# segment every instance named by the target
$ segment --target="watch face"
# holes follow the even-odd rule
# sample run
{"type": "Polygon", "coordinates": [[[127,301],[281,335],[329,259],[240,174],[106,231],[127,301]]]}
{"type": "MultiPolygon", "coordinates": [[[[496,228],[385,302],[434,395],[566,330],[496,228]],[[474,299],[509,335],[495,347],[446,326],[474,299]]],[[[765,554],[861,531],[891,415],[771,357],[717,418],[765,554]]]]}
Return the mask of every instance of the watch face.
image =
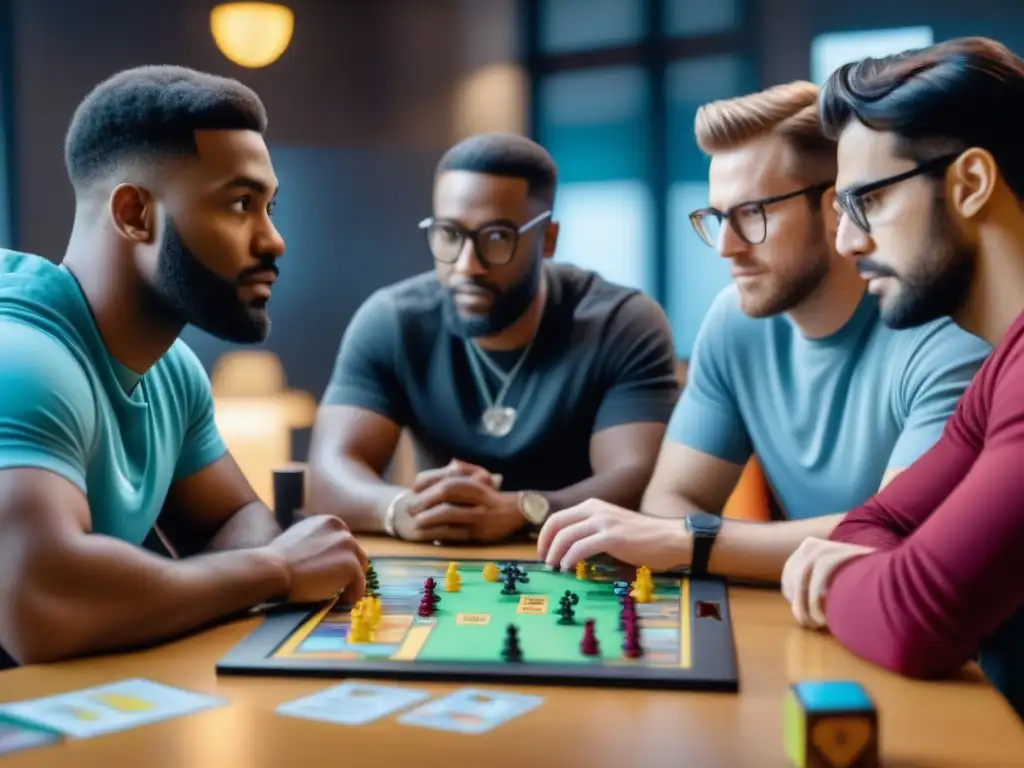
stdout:
{"type": "Polygon", "coordinates": [[[721,526],[722,522],[721,517],[707,513],[698,513],[686,517],[688,528],[694,533],[713,534],[717,533],[721,526]]]}
{"type": "Polygon", "coordinates": [[[532,523],[536,525],[543,523],[547,515],[550,506],[546,498],[538,493],[530,492],[525,492],[521,498],[521,507],[525,517],[532,523]]]}

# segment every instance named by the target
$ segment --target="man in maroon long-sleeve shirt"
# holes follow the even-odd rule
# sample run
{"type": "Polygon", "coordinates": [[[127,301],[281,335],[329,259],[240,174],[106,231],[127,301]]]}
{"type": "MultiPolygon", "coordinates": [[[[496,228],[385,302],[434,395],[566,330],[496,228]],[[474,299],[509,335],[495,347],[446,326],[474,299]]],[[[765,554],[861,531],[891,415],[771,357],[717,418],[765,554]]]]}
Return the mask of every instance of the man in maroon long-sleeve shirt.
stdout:
{"type": "Polygon", "coordinates": [[[963,396],[940,441],[877,496],[847,515],[828,540],[808,539],[786,564],[782,589],[799,621],[809,627],[826,627],[854,654],[907,676],[932,677],[952,673],[976,654],[986,674],[1024,716],[1024,203],[1024,62],[996,42],[974,38],[949,41],[926,49],[840,67],[824,87],[819,104],[824,126],[838,141],[837,202],[843,213],[836,241],[839,252],[855,260],[879,300],[884,321],[895,327],[912,327],[944,315],[996,347],[963,396]]]}

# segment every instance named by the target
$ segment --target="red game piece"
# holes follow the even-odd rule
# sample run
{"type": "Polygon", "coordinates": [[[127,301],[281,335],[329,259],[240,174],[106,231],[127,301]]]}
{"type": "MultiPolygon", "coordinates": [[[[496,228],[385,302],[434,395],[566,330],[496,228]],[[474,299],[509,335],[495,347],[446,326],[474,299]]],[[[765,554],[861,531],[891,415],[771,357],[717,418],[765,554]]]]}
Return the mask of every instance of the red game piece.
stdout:
{"type": "Polygon", "coordinates": [[[424,602],[429,602],[432,606],[437,604],[441,600],[440,596],[436,594],[436,583],[432,577],[428,577],[424,580],[424,584],[422,592],[424,602]]]}
{"type": "Polygon", "coordinates": [[[634,599],[627,595],[623,597],[619,619],[619,625],[618,627],[620,631],[625,631],[631,626],[636,627],[638,619],[634,599]]]}
{"type": "Polygon", "coordinates": [[[595,623],[595,619],[586,619],[584,627],[584,632],[580,646],[581,653],[584,655],[599,655],[599,648],[594,629],[595,623]]]}
{"type": "Polygon", "coordinates": [[[430,594],[425,592],[418,608],[418,615],[422,617],[428,617],[434,615],[435,607],[434,602],[430,600],[430,594]]]}
{"type": "Polygon", "coordinates": [[[625,640],[623,646],[623,655],[627,658],[639,658],[642,654],[642,649],[639,642],[639,637],[637,629],[635,628],[628,628],[625,634],[625,640]]]}

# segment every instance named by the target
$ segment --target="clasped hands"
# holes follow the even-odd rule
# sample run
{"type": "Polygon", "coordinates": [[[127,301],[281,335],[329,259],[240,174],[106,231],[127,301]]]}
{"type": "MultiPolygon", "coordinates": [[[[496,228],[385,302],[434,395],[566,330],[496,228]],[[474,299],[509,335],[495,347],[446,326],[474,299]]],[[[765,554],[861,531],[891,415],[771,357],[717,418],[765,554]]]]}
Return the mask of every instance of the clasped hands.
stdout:
{"type": "Polygon", "coordinates": [[[455,542],[473,541],[488,542],[501,540],[523,527],[527,521],[519,509],[518,494],[498,491],[499,480],[485,469],[467,462],[452,460],[447,466],[418,473],[409,491],[395,502],[394,519],[395,531],[399,538],[412,541],[432,541],[455,542]]]}

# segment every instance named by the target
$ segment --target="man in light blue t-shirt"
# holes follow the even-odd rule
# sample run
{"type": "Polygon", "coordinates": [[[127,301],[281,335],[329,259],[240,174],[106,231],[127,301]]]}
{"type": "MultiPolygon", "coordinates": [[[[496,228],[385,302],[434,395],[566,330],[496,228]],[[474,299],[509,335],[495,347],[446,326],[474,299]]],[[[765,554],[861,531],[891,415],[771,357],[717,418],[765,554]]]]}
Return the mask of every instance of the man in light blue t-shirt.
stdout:
{"type": "Polygon", "coordinates": [[[834,248],[837,219],[834,209],[835,144],[822,134],[816,108],[817,88],[811,83],[793,83],[700,109],[696,121],[697,142],[711,158],[709,206],[690,215],[697,233],[731,263],[734,284],[717,295],[700,329],[683,391],[641,508],[645,516],[593,501],[550,517],[538,540],[540,555],[551,564],[568,565],[599,552],[654,569],[680,567],[757,579],[778,580],[787,558],[808,535],[825,538],[847,510],[862,503],[934,445],[990,347],[945,319],[903,332],[887,328],[853,261],[842,259],[834,248]],[[751,456],[756,456],[765,476],[776,522],[754,523],[718,517],[751,456]]]}
{"type": "Polygon", "coordinates": [[[277,182],[263,136],[267,118],[256,94],[238,82],[177,67],[144,67],[120,73],[98,85],[77,109],[66,138],[65,160],[76,198],[74,230],[60,266],[28,253],[0,252],[0,662],[43,662],[157,641],[272,599],[319,600],[346,590],[360,596],[366,559],[341,521],[327,516],[311,517],[283,533],[229,455],[216,429],[209,382],[198,360],[178,336],[188,322],[225,340],[243,343],[263,341],[270,329],[266,306],[284,244],[269,217],[277,182]],[[139,547],[158,521],[177,559],[157,557],[139,547]]]}

